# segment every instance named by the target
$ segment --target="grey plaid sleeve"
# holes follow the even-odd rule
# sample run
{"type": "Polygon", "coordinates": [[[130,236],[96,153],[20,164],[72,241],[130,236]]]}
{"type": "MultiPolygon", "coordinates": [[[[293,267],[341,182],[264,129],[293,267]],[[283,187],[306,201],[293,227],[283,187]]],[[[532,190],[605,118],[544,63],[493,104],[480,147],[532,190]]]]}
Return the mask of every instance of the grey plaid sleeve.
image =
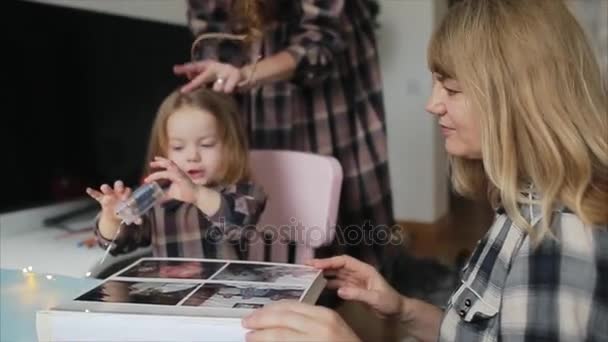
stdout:
{"type": "Polygon", "coordinates": [[[345,50],[346,46],[342,33],[341,21],[346,0],[301,0],[300,15],[291,23],[292,33],[287,51],[293,56],[297,63],[294,80],[299,83],[310,85],[321,83],[328,77],[333,67],[334,55],[345,50]]]}
{"type": "Polygon", "coordinates": [[[500,340],[505,341],[608,341],[608,252],[608,232],[604,229],[589,229],[573,214],[560,214],[555,221],[553,229],[558,239],[547,238],[535,249],[527,238],[514,260],[503,293],[500,323],[500,340]]]}

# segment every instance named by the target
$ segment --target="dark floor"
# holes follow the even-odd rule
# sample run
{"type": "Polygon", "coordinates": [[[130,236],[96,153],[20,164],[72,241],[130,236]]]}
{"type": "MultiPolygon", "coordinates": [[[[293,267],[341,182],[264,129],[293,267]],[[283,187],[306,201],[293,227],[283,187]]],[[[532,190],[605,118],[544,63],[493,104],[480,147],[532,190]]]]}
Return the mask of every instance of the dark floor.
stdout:
{"type": "MultiPolygon", "coordinates": [[[[423,299],[438,305],[443,305],[459,281],[458,276],[460,268],[474,248],[476,243],[483,235],[492,222],[492,212],[488,204],[474,202],[457,197],[453,197],[450,204],[450,214],[438,223],[432,224],[402,223],[402,228],[408,233],[408,241],[398,249],[392,251],[383,266],[382,272],[396,289],[406,295],[423,299]]],[[[352,303],[344,303],[338,308],[338,312],[364,341],[396,341],[402,339],[396,327],[384,322],[368,311],[363,306],[352,303]]]]}

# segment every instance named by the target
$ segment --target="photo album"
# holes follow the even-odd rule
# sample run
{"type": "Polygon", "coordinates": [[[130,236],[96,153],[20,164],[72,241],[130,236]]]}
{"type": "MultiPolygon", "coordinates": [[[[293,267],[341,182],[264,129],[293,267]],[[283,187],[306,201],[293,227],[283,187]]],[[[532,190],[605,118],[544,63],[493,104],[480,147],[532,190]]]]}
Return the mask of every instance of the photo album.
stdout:
{"type": "Polygon", "coordinates": [[[143,258],[110,276],[95,287],[77,296],[69,303],[60,303],[48,310],[37,312],[36,322],[39,341],[243,341],[246,331],[241,325],[241,318],[264,305],[284,299],[294,300],[314,304],[325,286],[326,282],[321,271],[302,265],[210,259],[162,258],[143,258]]]}

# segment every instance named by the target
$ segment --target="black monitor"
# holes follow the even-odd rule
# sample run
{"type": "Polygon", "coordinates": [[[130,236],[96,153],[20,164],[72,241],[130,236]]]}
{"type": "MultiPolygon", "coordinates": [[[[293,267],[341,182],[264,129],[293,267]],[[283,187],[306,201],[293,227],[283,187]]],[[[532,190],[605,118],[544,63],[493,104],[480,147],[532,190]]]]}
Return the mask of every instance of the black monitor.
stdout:
{"type": "Polygon", "coordinates": [[[141,177],[149,131],[158,106],[164,97],[184,81],[172,74],[172,64],[188,60],[192,35],[186,27],[25,1],[3,1],[2,40],[3,68],[1,80],[4,84],[0,120],[3,153],[2,170],[3,186],[0,190],[0,213],[82,197],[86,186],[94,186],[120,179],[131,185],[136,185],[141,177]]]}

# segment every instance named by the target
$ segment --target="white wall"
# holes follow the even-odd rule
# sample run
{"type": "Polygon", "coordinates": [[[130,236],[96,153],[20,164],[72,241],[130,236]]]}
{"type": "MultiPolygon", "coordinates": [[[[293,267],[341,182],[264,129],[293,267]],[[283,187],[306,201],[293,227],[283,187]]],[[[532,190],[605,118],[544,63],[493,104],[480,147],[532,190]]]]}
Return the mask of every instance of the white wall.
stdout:
{"type": "Polygon", "coordinates": [[[379,40],[387,115],[389,147],[389,157],[393,190],[395,215],[397,220],[425,222],[434,222],[447,213],[448,205],[447,169],[442,140],[435,121],[424,109],[431,87],[431,78],[427,68],[426,57],[426,49],[435,24],[436,5],[443,3],[427,0],[381,0],[381,29],[379,33],[379,40]]]}
{"type": "MultiPolygon", "coordinates": [[[[390,168],[394,199],[394,208],[396,219],[403,221],[434,222],[445,214],[448,208],[448,194],[445,158],[443,151],[443,144],[435,123],[430,115],[425,112],[424,106],[431,87],[430,76],[426,66],[426,46],[432,32],[438,4],[444,4],[445,0],[381,0],[381,29],[378,33],[385,89],[389,143],[390,168]]],[[[152,20],[181,25],[185,25],[186,0],[29,0],[34,1],[152,20]]]]}
{"type": "Polygon", "coordinates": [[[608,85],[608,0],[568,0],[567,3],[577,19],[585,31],[589,40],[597,55],[605,83],[608,85]]]}

